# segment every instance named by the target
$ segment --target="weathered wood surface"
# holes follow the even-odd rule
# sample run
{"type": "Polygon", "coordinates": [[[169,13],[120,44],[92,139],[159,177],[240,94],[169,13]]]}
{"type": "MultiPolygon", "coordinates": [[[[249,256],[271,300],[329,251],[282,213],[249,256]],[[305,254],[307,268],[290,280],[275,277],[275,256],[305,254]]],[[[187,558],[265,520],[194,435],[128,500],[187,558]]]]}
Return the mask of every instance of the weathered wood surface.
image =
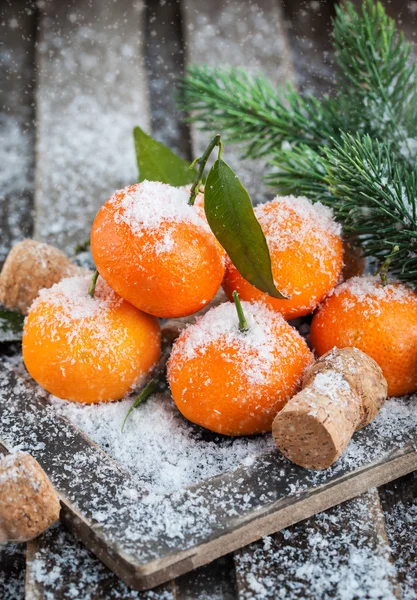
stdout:
{"type": "Polygon", "coordinates": [[[39,37],[36,56],[37,72],[37,114],[36,207],[35,236],[43,241],[49,242],[72,254],[76,244],[88,238],[93,219],[98,209],[114,190],[136,180],[137,174],[133,146],[132,129],[137,124],[149,130],[150,122],[148,92],[143,49],[145,34],[142,3],[129,0],[118,0],[116,20],[113,2],[71,0],[64,2],[42,2],[39,18],[39,37]]]}
{"type": "Polygon", "coordinates": [[[3,1],[0,8],[1,33],[0,54],[0,135],[1,142],[0,155],[0,266],[2,265],[11,245],[31,233],[32,225],[34,148],[34,128],[33,124],[34,110],[34,48],[36,24],[36,17],[34,7],[30,8],[25,0],[3,1]]]}
{"type": "Polygon", "coordinates": [[[299,599],[362,598],[372,597],[377,582],[379,597],[386,600],[400,598],[399,591],[377,491],[371,490],[359,498],[346,502],[295,526],[290,527],[273,536],[267,537],[236,553],[236,574],[239,600],[248,600],[255,597],[266,599],[283,598],[299,599]]]}
{"type": "MultiPolygon", "coordinates": [[[[255,3],[234,0],[226,2],[222,0],[187,0],[182,6],[184,25],[186,63],[205,63],[212,66],[226,66],[243,67],[249,72],[255,74],[261,71],[268,76],[273,84],[278,85],[294,79],[288,39],[283,23],[281,5],[274,0],[259,0],[255,3]]],[[[265,163],[261,159],[242,163],[235,148],[226,145],[224,155],[226,160],[237,173],[242,182],[248,190],[254,203],[270,198],[270,192],[261,181],[265,163]]],[[[196,124],[191,124],[191,133],[193,156],[200,156],[205,149],[210,138],[210,134],[199,131],[196,124]]]]}
{"type": "Polygon", "coordinates": [[[357,433],[349,451],[334,467],[323,472],[313,473],[292,465],[276,451],[255,458],[253,463],[184,490],[153,503],[130,476],[71,424],[57,414],[34,386],[3,365],[1,369],[0,428],[0,441],[8,451],[18,448],[30,451],[44,468],[60,495],[63,506],[61,519],[91,550],[129,585],[137,589],[153,587],[240,547],[362,493],[370,487],[378,486],[417,468],[416,399],[405,404],[388,404],[369,427],[357,433]],[[395,439],[391,439],[390,421],[396,421],[395,439]]]}

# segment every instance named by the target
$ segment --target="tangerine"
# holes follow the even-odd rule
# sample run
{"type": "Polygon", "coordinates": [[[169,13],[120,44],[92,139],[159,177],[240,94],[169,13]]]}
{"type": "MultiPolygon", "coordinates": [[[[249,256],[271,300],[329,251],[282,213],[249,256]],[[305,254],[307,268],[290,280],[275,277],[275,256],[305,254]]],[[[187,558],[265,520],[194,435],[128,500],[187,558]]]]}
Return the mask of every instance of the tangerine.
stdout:
{"type": "Polygon", "coordinates": [[[120,399],[142,380],[160,356],[160,331],[157,319],[140,311],[119,296],[102,280],[98,279],[94,299],[88,295],[91,277],[87,275],[68,278],[42,291],[31,307],[24,326],[23,343],[23,357],[26,367],[33,379],[49,392],[57,397],[76,402],[93,403],[120,399]]]}
{"type": "Polygon", "coordinates": [[[232,292],[236,289],[243,300],[261,300],[271,308],[279,312],[287,319],[303,316],[313,311],[338,282],[343,266],[343,246],[340,234],[341,228],[333,219],[331,210],[319,203],[312,204],[306,197],[277,197],[271,201],[255,207],[255,212],[266,238],[271,258],[272,273],[276,287],[289,299],[276,299],[259,290],[246,281],[239,273],[230,260],[227,260],[225,278],[223,284],[227,296],[231,299],[232,292]]]}
{"type": "Polygon", "coordinates": [[[356,347],[370,356],[379,364],[388,383],[388,395],[402,395],[417,391],[417,294],[405,285],[398,282],[392,282],[385,285],[377,278],[370,276],[353,278],[336,287],[333,294],[326,299],[313,318],[310,335],[314,350],[320,356],[335,347],[356,347]]]}
{"type": "Polygon", "coordinates": [[[188,194],[184,188],[177,188],[158,182],[146,181],[127,187],[115,193],[100,209],[93,224],[91,235],[91,250],[98,272],[117,293],[138,308],[152,315],[168,318],[185,316],[195,313],[209,303],[220,287],[224,274],[224,254],[207,223],[193,206],[188,205],[188,194]]]}
{"type": "Polygon", "coordinates": [[[183,331],[175,343],[168,364],[168,379],[173,399],[181,413],[192,422],[218,433],[235,436],[255,434],[271,430],[273,420],[277,413],[298,390],[305,369],[312,361],[312,355],[302,337],[280,315],[261,303],[242,302],[242,307],[247,320],[248,330],[244,332],[240,331],[234,304],[226,302],[212,309],[183,331]]]}

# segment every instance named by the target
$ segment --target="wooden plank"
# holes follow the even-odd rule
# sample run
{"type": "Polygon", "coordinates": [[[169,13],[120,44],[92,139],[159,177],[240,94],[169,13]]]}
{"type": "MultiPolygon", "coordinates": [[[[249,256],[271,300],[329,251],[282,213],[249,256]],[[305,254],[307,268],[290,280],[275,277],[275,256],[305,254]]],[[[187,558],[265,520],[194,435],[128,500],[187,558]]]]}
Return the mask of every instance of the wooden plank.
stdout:
{"type": "Polygon", "coordinates": [[[18,448],[30,451],[45,469],[59,493],[63,504],[62,520],[91,550],[129,585],[138,589],[153,587],[272,533],[362,493],[370,487],[378,486],[417,468],[417,398],[388,402],[371,425],[357,433],[347,452],[334,467],[323,472],[311,472],[292,465],[276,451],[251,458],[250,464],[178,492],[169,497],[151,496],[101,450],[55,411],[38,389],[4,365],[0,369],[1,388],[0,409],[0,440],[9,451],[18,448]]]}
{"type": "MultiPolygon", "coordinates": [[[[279,4],[274,0],[259,0],[255,3],[243,2],[236,0],[225,2],[221,0],[188,0],[182,4],[186,58],[187,63],[205,63],[212,66],[241,66],[251,73],[264,72],[275,86],[293,80],[289,44],[283,25],[282,16],[279,4]]],[[[256,203],[267,198],[272,193],[262,184],[262,174],[264,170],[264,162],[259,160],[242,162],[236,149],[225,147],[224,159],[234,168],[256,203]]],[[[200,132],[193,123],[191,129],[193,156],[201,156],[211,136],[206,132],[200,132]]]]}
{"type": "Polygon", "coordinates": [[[388,538],[391,546],[401,593],[403,600],[412,600],[417,598],[417,518],[417,472],[388,484],[379,489],[382,507],[384,511],[388,538]]]}
{"type": "Polygon", "coordinates": [[[114,190],[137,180],[132,133],[133,125],[139,125],[149,130],[150,122],[146,74],[142,57],[144,40],[143,3],[120,0],[116,4],[110,0],[70,0],[66,2],[44,2],[40,10],[39,39],[37,46],[37,71],[38,77],[37,100],[38,134],[36,182],[36,237],[58,246],[71,254],[76,243],[88,238],[92,221],[98,209],[114,190]]]}
{"type": "Polygon", "coordinates": [[[113,573],[67,531],[60,524],[52,528],[35,540],[28,543],[28,549],[26,589],[26,600],[55,600],[67,598],[78,598],[86,600],[175,600],[173,583],[157,588],[151,592],[138,592],[130,589],[113,573]]]}
{"type": "Polygon", "coordinates": [[[32,228],[34,141],[34,71],[33,58],[35,38],[35,12],[25,0],[3,1],[0,8],[0,22],[2,23],[0,49],[0,135],[2,142],[0,158],[0,268],[12,244],[30,235],[32,228]]]}
{"type": "Polygon", "coordinates": [[[184,66],[184,58],[180,6],[179,0],[168,2],[161,2],[157,0],[148,0],[146,15],[146,65],[148,74],[150,103],[152,122],[152,135],[166,145],[186,159],[191,159],[191,146],[188,126],[185,124],[183,116],[177,108],[178,78],[183,74],[184,66]]]}
{"type": "Polygon", "coordinates": [[[236,588],[235,565],[232,553],[213,562],[208,565],[192,571],[176,579],[175,584],[177,598],[181,600],[236,600],[236,588]]]}
{"type": "Polygon", "coordinates": [[[261,597],[266,600],[275,598],[312,599],[319,598],[323,600],[342,597],[347,599],[379,597],[388,600],[400,597],[395,578],[395,571],[386,534],[377,491],[371,490],[360,497],[335,507],[304,522],[288,528],[273,536],[268,537],[236,553],[236,565],[238,596],[239,600],[261,597]]]}
{"type": "Polygon", "coordinates": [[[25,596],[25,561],[26,551],[25,544],[7,544],[5,545],[0,545],[0,598],[3,600],[22,600],[25,596]]]}

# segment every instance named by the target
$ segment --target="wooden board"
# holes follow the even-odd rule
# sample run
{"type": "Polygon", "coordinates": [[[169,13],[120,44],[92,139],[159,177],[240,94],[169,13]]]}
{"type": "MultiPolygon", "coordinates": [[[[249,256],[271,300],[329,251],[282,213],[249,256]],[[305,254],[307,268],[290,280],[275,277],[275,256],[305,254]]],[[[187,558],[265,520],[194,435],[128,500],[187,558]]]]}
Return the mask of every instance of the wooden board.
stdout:
{"type": "Polygon", "coordinates": [[[400,597],[379,499],[378,492],[374,489],[357,498],[344,503],[299,524],[288,528],[273,536],[269,536],[236,553],[236,574],[239,600],[249,600],[254,597],[271,600],[277,597],[307,600],[338,598],[368,598],[372,596],[377,579],[379,597],[393,600],[400,597]]]}
{"type": "Polygon", "coordinates": [[[63,522],[104,562],[130,586],[139,589],[153,587],[271,533],[360,494],[370,487],[378,486],[417,468],[416,435],[417,399],[387,405],[372,425],[358,433],[348,452],[335,467],[320,473],[313,473],[294,466],[276,452],[254,457],[251,466],[241,466],[234,471],[200,483],[153,504],[130,474],[124,471],[99,448],[56,412],[33,386],[13,373],[8,366],[1,366],[0,441],[9,451],[18,448],[30,451],[41,463],[61,496],[63,522]],[[394,435],[388,424],[395,421],[398,425],[394,435]]]}
{"type": "Polygon", "coordinates": [[[51,243],[72,254],[76,244],[88,239],[92,221],[98,209],[115,190],[137,180],[132,131],[136,124],[148,129],[150,125],[148,94],[143,48],[144,40],[143,3],[129,0],[118,0],[116,14],[113,2],[71,0],[67,2],[44,2],[40,11],[39,36],[37,47],[37,114],[36,209],[35,234],[37,238],[51,243]]]}
{"type": "MultiPolygon", "coordinates": [[[[186,64],[205,63],[211,66],[226,66],[243,67],[252,74],[265,73],[274,85],[281,85],[294,79],[289,44],[283,22],[280,5],[274,0],[259,0],[254,4],[237,0],[225,1],[187,0],[182,6],[186,59],[186,64]]],[[[223,157],[236,172],[249,192],[254,203],[271,198],[271,193],[261,181],[266,162],[259,160],[241,162],[239,149],[226,145],[223,157]]],[[[201,155],[210,139],[210,133],[199,131],[196,124],[192,124],[191,131],[193,157],[201,155]]]]}
{"type": "Polygon", "coordinates": [[[17,0],[12,2],[3,2],[0,7],[1,35],[0,58],[0,136],[1,140],[0,181],[0,268],[12,244],[31,234],[32,226],[31,212],[33,203],[34,131],[34,68],[33,55],[36,27],[35,10],[28,8],[26,0],[17,0]]]}

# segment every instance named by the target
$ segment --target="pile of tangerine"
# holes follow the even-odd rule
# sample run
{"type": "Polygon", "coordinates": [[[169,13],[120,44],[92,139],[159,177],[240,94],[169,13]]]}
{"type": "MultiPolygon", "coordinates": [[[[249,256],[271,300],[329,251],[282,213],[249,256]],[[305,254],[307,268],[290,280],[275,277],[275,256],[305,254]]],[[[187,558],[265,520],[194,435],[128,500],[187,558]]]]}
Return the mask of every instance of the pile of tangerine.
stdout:
{"type": "Polygon", "coordinates": [[[94,403],[119,400],[145,380],[159,361],[161,350],[159,318],[181,318],[198,312],[212,300],[222,285],[230,301],[211,309],[184,330],[174,344],[168,363],[168,380],[175,403],[185,418],[216,432],[229,435],[245,435],[269,431],[276,414],[298,390],[304,372],[314,358],[305,341],[287,320],[316,312],[312,322],[311,341],[318,356],[335,346],[357,346],[379,362],[393,395],[417,390],[417,295],[399,282],[384,287],[377,279],[356,277],[338,286],[343,269],[343,247],[340,228],[329,209],[305,198],[279,197],[254,209],[267,241],[275,284],[289,299],[274,299],[254,287],[240,275],[210,230],[203,210],[204,196],[200,194],[194,207],[188,203],[188,190],[148,180],[116,192],[99,210],[91,230],[91,250],[99,276],[96,286],[89,276],[65,279],[48,290],[43,290],[32,306],[25,323],[23,342],[23,359],[31,376],[52,395],[76,402],[94,403]]]}

